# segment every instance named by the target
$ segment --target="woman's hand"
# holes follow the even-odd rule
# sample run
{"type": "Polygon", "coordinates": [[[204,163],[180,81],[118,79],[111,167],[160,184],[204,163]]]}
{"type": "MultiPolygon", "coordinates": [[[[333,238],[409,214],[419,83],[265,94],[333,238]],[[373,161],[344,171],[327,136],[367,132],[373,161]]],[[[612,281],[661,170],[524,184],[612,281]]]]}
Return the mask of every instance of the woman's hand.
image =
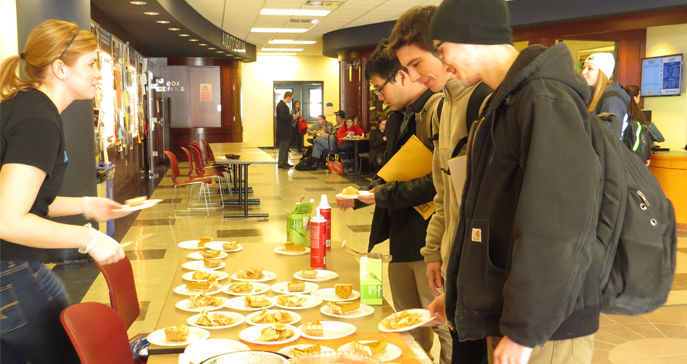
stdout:
{"type": "Polygon", "coordinates": [[[441,294],[432,301],[428,307],[428,309],[433,317],[435,317],[435,319],[426,323],[422,326],[432,326],[439,325],[446,322],[445,307],[445,295],[441,294]]]}
{"type": "Polygon", "coordinates": [[[124,206],[112,200],[106,198],[92,197],[83,197],[83,212],[86,217],[95,219],[97,221],[105,221],[122,217],[130,214],[132,211],[122,210],[124,206]]]}

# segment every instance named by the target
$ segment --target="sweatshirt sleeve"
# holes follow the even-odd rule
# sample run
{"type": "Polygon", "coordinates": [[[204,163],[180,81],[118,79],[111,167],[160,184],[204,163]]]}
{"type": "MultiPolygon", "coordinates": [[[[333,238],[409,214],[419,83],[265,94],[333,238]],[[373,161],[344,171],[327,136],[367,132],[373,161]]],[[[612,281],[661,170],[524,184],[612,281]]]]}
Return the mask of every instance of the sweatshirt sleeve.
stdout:
{"type": "MultiPolygon", "coordinates": [[[[508,278],[503,288],[503,304],[500,326],[501,332],[519,344],[530,347],[543,344],[572,312],[591,262],[594,245],[601,171],[587,129],[589,120],[583,116],[584,110],[573,102],[565,92],[549,88],[549,94],[530,97],[510,112],[517,116],[516,127],[520,127],[519,155],[522,175],[522,183],[515,213],[512,255],[508,278]]],[[[531,88],[545,88],[546,84],[531,82],[531,88]]],[[[523,89],[520,94],[528,93],[523,89]]]]}

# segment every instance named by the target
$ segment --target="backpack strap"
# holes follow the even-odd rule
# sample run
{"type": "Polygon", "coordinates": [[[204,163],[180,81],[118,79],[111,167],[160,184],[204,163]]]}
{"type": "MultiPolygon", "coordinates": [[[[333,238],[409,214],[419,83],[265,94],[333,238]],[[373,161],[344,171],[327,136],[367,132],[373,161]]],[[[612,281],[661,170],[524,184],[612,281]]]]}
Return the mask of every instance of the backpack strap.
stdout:
{"type": "Polygon", "coordinates": [[[481,81],[473,90],[468,101],[466,112],[466,125],[467,131],[466,136],[459,140],[452,154],[452,158],[457,156],[462,148],[467,144],[468,139],[467,135],[469,135],[470,129],[474,121],[478,119],[484,100],[494,91],[486,84],[481,81]]]}
{"type": "MultiPolygon", "coordinates": [[[[440,122],[441,115],[445,99],[445,97],[443,97],[439,102],[436,109],[435,115],[437,123],[440,122]]],[[[436,134],[433,128],[433,123],[434,122],[430,123],[430,130],[431,140],[432,142],[440,140],[439,139],[439,134],[437,130],[436,134]]]]}

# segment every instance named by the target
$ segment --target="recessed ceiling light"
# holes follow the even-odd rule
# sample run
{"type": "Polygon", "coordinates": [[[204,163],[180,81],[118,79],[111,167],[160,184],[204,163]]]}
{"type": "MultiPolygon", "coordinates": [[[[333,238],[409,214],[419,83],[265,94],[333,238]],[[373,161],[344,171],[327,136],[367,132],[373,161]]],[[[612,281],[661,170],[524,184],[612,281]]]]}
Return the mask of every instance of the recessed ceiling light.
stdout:
{"type": "Polygon", "coordinates": [[[208,50],[214,50],[217,48],[213,47],[209,47],[208,50]]]}
{"type": "Polygon", "coordinates": [[[156,21],[157,23],[162,24],[169,24],[170,22],[171,21],[163,20],[160,20],[156,21]]]}
{"type": "Polygon", "coordinates": [[[312,24],[316,24],[320,21],[317,19],[312,19],[311,22],[312,24]]]}
{"type": "Polygon", "coordinates": [[[258,55],[259,56],[292,56],[297,54],[295,53],[263,53],[259,52],[258,55]]]}
{"type": "Polygon", "coordinates": [[[308,29],[302,28],[251,28],[251,32],[266,33],[304,33],[304,32],[308,31],[308,29]]]}
{"type": "Polygon", "coordinates": [[[192,38],[188,40],[191,42],[197,42],[198,40],[199,39],[192,38]]]}
{"type": "Polygon", "coordinates": [[[148,12],[144,12],[144,14],[150,16],[155,16],[160,14],[158,12],[150,11],[146,11],[148,12]]]}
{"type": "Polygon", "coordinates": [[[260,12],[261,15],[274,15],[297,16],[326,16],[332,11],[328,10],[322,10],[300,9],[277,9],[263,8],[260,12]]]}
{"type": "Polygon", "coordinates": [[[267,51],[286,52],[299,52],[305,50],[302,48],[262,48],[262,51],[267,51]]]}
{"type": "Polygon", "coordinates": [[[146,5],[146,2],[144,1],[130,1],[128,2],[132,5],[141,6],[146,5]]]}
{"type": "Polygon", "coordinates": [[[225,52],[221,50],[218,50],[216,53],[220,54],[225,52]]]}
{"type": "Polygon", "coordinates": [[[199,43],[198,46],[201,46],[204,47],[208,45],[205,43],[199,43]]]}
{"type": "Polygon", "coordinates": [[[316,42],[317,41],[307,40],[302,40],[280,39],[273,39],[268,42],[268,43],[273,44],[315,44],[316,42]]]}
{"type": "Polygon", "coordinates": [[[172,27],[168,28],[168,30],[173,31],[178,31],[181,29],[176,27],[175,27],[172,27]]]}
{"type": "Polygon", "coordinates": [[[177,34],[181,37],[188,37],[189,35],[190,34],[182,33],[181,34],[177,34]]]}

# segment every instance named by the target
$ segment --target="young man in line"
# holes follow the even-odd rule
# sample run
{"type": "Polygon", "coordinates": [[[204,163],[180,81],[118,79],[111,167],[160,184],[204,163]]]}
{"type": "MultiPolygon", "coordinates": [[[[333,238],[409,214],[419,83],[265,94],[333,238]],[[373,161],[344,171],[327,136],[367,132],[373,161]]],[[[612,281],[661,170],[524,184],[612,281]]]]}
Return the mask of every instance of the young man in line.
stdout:
{"type": "Polygon", "coordinates": [[[446,274],[446,294],[437,298],[429,308],[439,314],[444,312],[456,329],[460,340],[487,338],[489,351],[494,363],[591,363],[595,333],[598,329],[599,316],[601,252],[596,250],[596,225],[600,204],[601,172],[590,138],[586,100],[590,97],[586,82],[574,71],[572,55],[563,43],[547,49],[539,45],[530,46],[519,54],[512,45],[507,4],[502,0],[444,0],[433,15],[430,31],[438,52],[466,87],[482,81],[495,90],[479,120],[472,127],[468,144],[468,167],[458,227],[446,274]]]}
{"type": "MultiPolygon", "coordinates": [[[[434,92],[443,91],[444,98],[439,117],[433,118],[432,123],[434,146],[432,176],[437,193],[434,199],[437,208],[428,225],[425,246],[420,250],[427,265],[426,274],[430,287],[436,296],[443,292],[444,280],[448,258],[458,220],[459,207],[462,191],[455,191],[449,166],[449,160],[455,157],[465,155],[464,141],[467,136],[466,113],[468,102],[476,86],[464,87],[434,51],[429,31],[430,22],[437,6],[412,7],[397,20],[389,39],[389,51],[396,54],[402,66],[406,67],[411,80],[422,83],[434,92]]],[[[443,324],[437,328],[442,345],[441,363],[487,363],[485,340],[469,341],[459,343],[456,339],[457,347],[453,348],[450,342],[453,331],[449,335],[447,325],[443,324]]],[[[478,106],[482,103],[481,97],[478,106]]]]}
{"type": "Polygon", "coordinates": [[[289,108],[287,104],[291,102],[293,98],[293,94],[290,90],[284,93],[283,99],[279,101],[276,108],[277,120],[277,128],[276,135],[279,147],[278,158],[278,168],[283,169],[287,169],[294,166],[288,162],[289,147],[291,143],[292,135],[292,128],[291,124],[294,120],[294,116],[290,112],[289,108]]]}
{"type": "MultiPolygon", "coordinates": [[[[419,251],[425,244],[425,235],[428,222],[412,207],[433,201],[435,193],[431,174],[408,181],[386,182],[376,175],[367,189],[374,193],[369,196],[360,196],[356,207],[375,205],[369,243],[369,250],[388,238],[392,257],[388,270],[390,285],[394,306],[397,311],[406,309],[427,307],[434,297],[430,289],[425,275],[426,265],[419,251]]],[[[396,153],[411,136],[415,135],[430,148],[432,147],[427,125],[440,97],[421,84],[410,81],[407,71],[401,66],[396,57],[389,54],[383,42],[374,51],[366,65],[365,75],[373,87],[378,98],[393,110],[388,118],[385,133],[387,137],[387,145],[384,154],[384,164],[396,153]]],[[[431,327],[421,327],[410,332],[425,351],[429,353],[433,343],[434,336],[431,327]]],[[[337,198],[337,205],[343,209],[355,206],[353,200],[337,198]]]]}

